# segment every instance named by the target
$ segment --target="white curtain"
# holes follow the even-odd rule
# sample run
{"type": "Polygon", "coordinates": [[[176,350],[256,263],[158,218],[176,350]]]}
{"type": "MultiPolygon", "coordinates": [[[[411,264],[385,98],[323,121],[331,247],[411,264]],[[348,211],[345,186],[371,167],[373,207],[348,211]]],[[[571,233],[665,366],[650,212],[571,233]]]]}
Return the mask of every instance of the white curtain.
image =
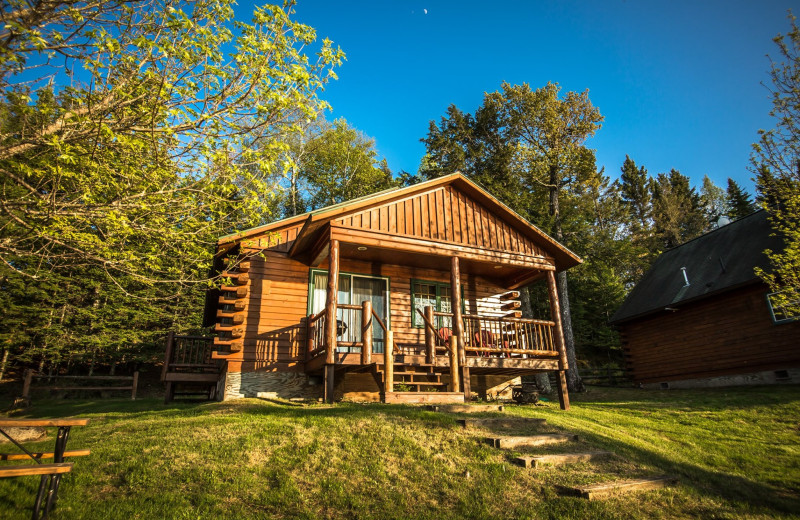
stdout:
{"type": "MultiPolygon", "coordinates": [[[[346,275],[340,275],[338,291],[338,303],[359,305],[366,300],[371,301],[375,312],[384,322],[388,326],[386,311],[387,290],[386,286],[387,282],[383,279],[362,277],[346,275]]],[[[345,329],[338,337],[339,341],[352,342],[361,342],[361,333],[360,312],[341,308],[337,312],[337,318],[346,326],[339,329],[345,329]]],[[[312,305],[311,312],[315,314],[323,310],[326,305],[326,298],[328,274],[324,272],[314,272],[312,276],[312,305]]],[[[384,353],[384,331],[377,323],[373,321],[373,353],[384,353]]],[[[359,348],[339,347],[338,352],[360,352],[359,348]]]]}
{"type": "MultiPolygon", "coordinates": [[[[388,326],[386,314],[386,280],[373,278],[353,277],[353,301],[356,305],[360,305],[364,301],[371,301],[374,312],[379,316],[386,326],[388,326]]],[[[373,321],[373,353],[384,353],[384,339],[385,335],[382,327],[375,321],[373,321]]]]}

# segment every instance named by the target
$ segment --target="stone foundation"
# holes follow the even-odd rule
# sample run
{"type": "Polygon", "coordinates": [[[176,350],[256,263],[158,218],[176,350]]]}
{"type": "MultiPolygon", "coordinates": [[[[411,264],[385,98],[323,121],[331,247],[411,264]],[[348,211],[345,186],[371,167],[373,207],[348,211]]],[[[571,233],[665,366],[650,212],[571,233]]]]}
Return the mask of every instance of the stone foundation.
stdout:
{"type": "Polygon", "coordinates": [[[224,377],[224,391],[221,395],[224,400],[240,398],[252,398],[257,397],[259,393],[266,394],[272,397],[286,399],[296,398],[315,399],[322,397],[323,386],[316,380],[302,373],[294,372],[227,372],[224,377]]]}
{"type": "Polygon", "coordinates": [[[643,383],[639,385],[641,388],[650,389],[674,389],[705,388],[754,385],[785,384],[796,384],[800,383],[800,368],[792,368],[783,370],[765,371],[753,373],[708,378],[688,379],[684,380],[648,383],[643,383]]]}

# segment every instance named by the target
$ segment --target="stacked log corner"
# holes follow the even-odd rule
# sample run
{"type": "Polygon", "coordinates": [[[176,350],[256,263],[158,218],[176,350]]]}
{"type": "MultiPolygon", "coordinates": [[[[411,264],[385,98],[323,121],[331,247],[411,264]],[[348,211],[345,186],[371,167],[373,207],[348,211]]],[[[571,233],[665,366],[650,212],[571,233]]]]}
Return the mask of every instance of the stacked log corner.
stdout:
{"type": "Polygon", "coordinates": [[[227,348],[229,354],[239,353],[243,347],[244,326],[249,291],[250,279],[249,273],[252,261],[238,257],[228,257],[223,260],[226,265],[225,270],[221,273],[222,277],[230,280],[231,284],[220,287],[222,294],[218,302],[219,308],[216,314],[217,322],[213,330],[217,335],[214,340],[214,345],[221,348],[227,348]]]}

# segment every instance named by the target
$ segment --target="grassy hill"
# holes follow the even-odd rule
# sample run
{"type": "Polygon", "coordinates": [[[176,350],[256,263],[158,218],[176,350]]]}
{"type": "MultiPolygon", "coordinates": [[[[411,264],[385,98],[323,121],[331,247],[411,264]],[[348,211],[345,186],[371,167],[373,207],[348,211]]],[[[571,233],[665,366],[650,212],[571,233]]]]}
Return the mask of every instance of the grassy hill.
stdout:
{"type": "MultiPolygon", "coordinates": [[[[548,419],[541,431],[572,431],[581,438],[571,445],[515,451],[494,449],[480,440],[493,432],[461,429],[452,415],[412,407],[350,404],[300,406],[257,400],[197,404],[181,403],[165,405],[155,400],[39,401],[24,414],[33,417],[76,416],[92,418],[91,426],[73,429],[69,448],[91,448],[92,455],[74,460],[76,469],[62,483],[54,519],[179,518],[576,518],[797,518],[800,511],[800,386],[662,392],[592,388],[589,393],[573,397],[573,411],[564,413],[556,405],[507,407],[506,415],[548,419]],[[680,483],[670,488],[592,501],[560,494],[557,487],[660,474],[676,475],[680,483]],[[604,448],[617,454],[607,461],[528,471],[512,464],[512,457],[526,452],[566,451],[604,448]]],[[[0,518],[28,518],[38,482],[37,478],[0,479],[0,518]]],[[[52,449],[52,435],[37,447],[52,449]]]]}

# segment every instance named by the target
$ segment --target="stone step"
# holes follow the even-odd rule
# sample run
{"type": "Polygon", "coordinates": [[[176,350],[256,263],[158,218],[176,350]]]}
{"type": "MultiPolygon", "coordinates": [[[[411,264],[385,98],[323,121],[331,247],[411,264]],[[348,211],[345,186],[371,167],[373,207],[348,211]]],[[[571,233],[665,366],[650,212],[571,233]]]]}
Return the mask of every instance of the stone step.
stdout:
{"type": "Polygon", "coordinates": [[[457,423],[466,428],[513,428],[531,426],[541,426],[545,424],[547,420],[540,418],[510,418],[501,417],[497,418],[478,418],[458,419],[457,423]]]}
{"type": "Polygon", "coordinates": [[[657,476],[644,478],[619,481],[577,487],[563,488],[567,493],[576,495],[588,499],[596,499],[614,495],[637,491],[660,489],[677,483],[677,478],[668,476],[657,476]]]}
{"type": "Polygon", "coordinates": [[[474,405],[464,404],[462,405],[451,405],[433,406],[429,409],[436,412],[463,413],[494,412],[502,412],[504,408],[502,405],[474,405]]]}
{"type": "Polygon", "coordinates": [[[486,438],[487,442],[496,448],[533,447],[549,444],[562,443],[577,440],[578,436],[574,434],[541,434],[530,436],[514,436],[492,437],[486,438]]]}
{"type": "Polygon", "coordinates": [[[607,458],[612,455],[611,452],[603,451],[563,454],[554,454],[531,456],[524,456],[516,458],[515,462],[524,467],[537,469],[545,465],[561,465],[589,461],[607,458]]]}

